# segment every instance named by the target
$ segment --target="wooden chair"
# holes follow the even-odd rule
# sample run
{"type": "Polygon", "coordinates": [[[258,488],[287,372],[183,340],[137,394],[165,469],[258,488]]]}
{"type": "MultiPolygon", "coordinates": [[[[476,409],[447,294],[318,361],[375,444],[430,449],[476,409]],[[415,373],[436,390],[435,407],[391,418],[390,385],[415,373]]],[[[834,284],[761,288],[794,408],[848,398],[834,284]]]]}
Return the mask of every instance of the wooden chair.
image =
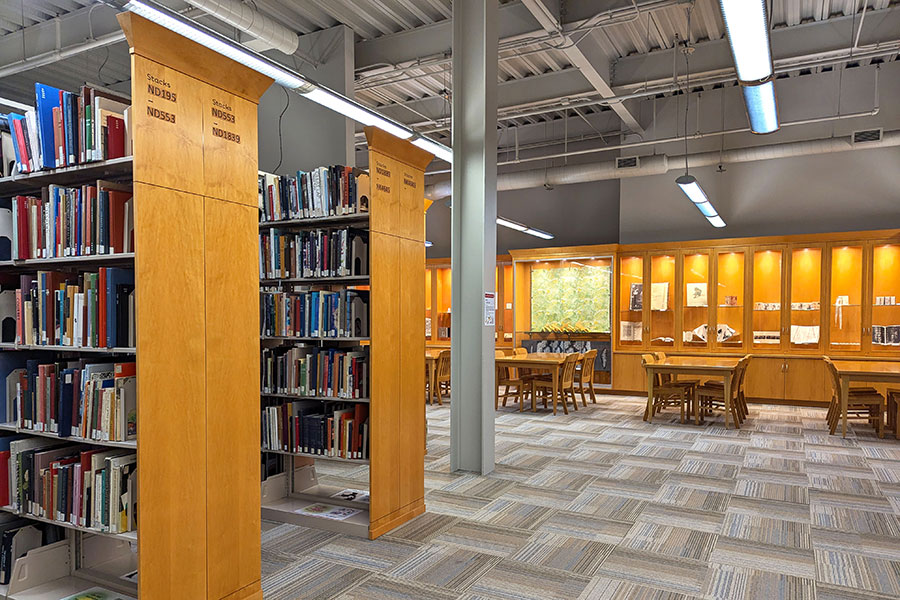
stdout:
{"type": "MultiPolygon", "coordinates": [[[[737,394],[733,399],[733,403],[737,408],[741,424],[749,415],[749,411],[744,391],[743,378],[737,390],[737,394]]],[[[706,389],[717,388],[724,390],[724,381],[717,379],[711,379],[703,383],[703,385],[706,389]]],[[[752,355],[747,355],[747,359],[752,359],[752,355]]],[[[736,380],[736,376],[733,380],[733,385],[736,380]]]]}
{"type": "MultiPolygon", "coordinates": [[[[521,380],[523,383],[523,398],[528,399],[531,395],[531,380],[535,378],[538,375],[532,369],[522,368],[517,368],[514,373],[511,374],[513,378],[521,380]]],[[[523,356],[528,354],[527,348],[522,347],[517,347],[513,349],[514,356],[523,356]]]]}
{"type": "Polygon", "coordinates": [[[436,363],[435,372],[435,392],[436,390],[439,405],[442,405],[442,396],[445,392],[449,400],[450,394],[450,384],[451,350],[442,350],[439,354],[436,363]]]}
{"type": "MultiPolygon", "coordinates": [[[[651,404],[645,411],[644,420],[652,423],[652,416],[658,413],[664,408],[678,406],[680,409],[680,417],[681,423],[685,423],[685,415],[687,406],[689,399],[687,387],[679,385],[674,385],[670,382],[664,382],[659,373],[654,374],[653,392],[653,396],[651,404]]],[[[642,366],[646,369],[647,365],[656,362],[656,358],[651,354],[644,354],[642,357],[642,366]]]]}
{"type": "MultiPolygon", "coordinates": [[[[562,365],[557,391],[557,395],[562,401],[564,413],[568,415],[567,402],[567,398],[571,397],[574,410],[578,410],[574,387],[575,377],[575,365],[579,355],[576,353],[571,353],[566,356],[562,365]]],[[[545,408],[547,397],[552,395],[553,387],[552,380],[547,380],[535,378],[531,380],[532,392],[532,404],[534,404],[534,399],[539,390],[542,394],[545,408]]]]}
{"type": "MultiPolygon", "coordinates": [[[[696,387],[696,410],[695,421],[698,425],[707,413],[711,413],[716,411],[725,412],[726,408],[724,382],[708,382],[696,387]]],[[[731,384],[729,401],[731,414],[736,428],[740,428],[745,416],[745,411],[738,407],[742,404],[744,378],[751,356],[747,355],[740,359],[735,369],[731,384]]]]}
{"type": "Polygon", "coordinates": [[[575,377],[579,392],[582,400],[583,406],[587,406],[586,396],[585,391],[589,393],[592,403],[596,403],[596,395],[593,387],[594,365],[597,355],[597,349],[591,349],[580,356],[578,363],[581,367],[576,369],[575,377]]]}
{"type": "MultiPolygon", "coordinates": [[[[519,411],[523,411],[523,391],[524,385],[521,379],[516,378],[514,374],[515,370],[504,366],[499,366],[496,371],[496,377],[495,410],[497,410],[501,398],[504,408],[507,404],[507,401],[510,395],[511,388],[515,387],[514,397],[518,399],[519,403],[519,411]],[[504,391],[502,397],[500,393],[500,386],[504,386],[504,391]]],[[[495,358],[502,358],[508,355],[502,350],[495,350],[495,358]]]]}
{"type": "Polygon", "coordinates": [[[894,432],[896,439],[900,440],[900,389],[889,388],[886,390],[887,408],[887,428],[894,432]]]}
{"type": "MultiPolygon", "coordinates": [[[[866,421],[873,426],[880,438],[884,436],[884,420],[883,416],[885,398],[873,387],[858,387],[849,389],[847,410],[849,419],[866,421]]],[[[840,377],[834,364],[829,357],[825,356],[823,358],[831,378],[833,392],[829,408],[826,415],[830,434],[834,434],[841,420],[841,403],[840,398],[841,386],[840,377]]]]}
{"type": "MultiPolygon", "coordinates": [[[[667,373],[658,375],[663,384],[668,384],[680,386],[685,388],[688,395],[688,416],[694,415],[695,390],[700,383],[699,379],[677,379],[676,375],[667,373]]],[[[665,361],[667,357],[666,353],[661,351],[656,351],[652,353],[656,360],[660,362],[665,361]]]]}

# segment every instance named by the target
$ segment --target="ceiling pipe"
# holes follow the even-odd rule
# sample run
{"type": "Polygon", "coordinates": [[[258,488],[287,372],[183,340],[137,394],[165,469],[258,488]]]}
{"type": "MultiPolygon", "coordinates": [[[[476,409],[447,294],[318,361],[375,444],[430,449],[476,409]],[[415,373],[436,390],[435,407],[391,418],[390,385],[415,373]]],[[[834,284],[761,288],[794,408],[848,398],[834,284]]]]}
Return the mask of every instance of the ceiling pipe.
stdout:
{"type": "MultiPolygon", "coordinates": [[[[654,155],[640,158],[640,166],[628,169],[617,169],[615,160],[578,165],[572,165],[499,174],[497,180],[497,191],[516,190],[663,174],[669,171],[669,163],[673,169],[681,169],[685,162],[685,156],[654,155]]],[[[687,156],[688,168],[695,168],[764,160],[859,150],[900,146],[900,130],[885,132],[880,141],[854,145],[851,136],[846,136],[767,145],[746,148],[698,153],[687,156]]],[[[451,196],[451,182],[447,180],[426,186],[425,196],[433,201],[451,196]]]]}
{"type": "Polygon", "coordinates": [[[185,0],[191,5],[259,40],[269,48],[278,50],[284,54],[291,55],[298,51],[299,41],[298,34],[248,5],[236,0],[185,0]]]}

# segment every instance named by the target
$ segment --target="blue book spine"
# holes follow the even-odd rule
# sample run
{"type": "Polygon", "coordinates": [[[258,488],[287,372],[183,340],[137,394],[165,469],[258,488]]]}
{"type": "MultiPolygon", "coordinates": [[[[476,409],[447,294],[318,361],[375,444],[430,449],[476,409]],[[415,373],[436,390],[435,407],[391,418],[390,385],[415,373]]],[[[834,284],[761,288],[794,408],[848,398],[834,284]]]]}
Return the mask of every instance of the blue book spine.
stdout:
{"type": "Polygon", "coordinates": [[[43,168],[56,168],[56,151],[54,144],[53,107],[59,107],[59,89],[39,83],[35,83],[36,114],[41,152],[41,162],[43,168]]]}

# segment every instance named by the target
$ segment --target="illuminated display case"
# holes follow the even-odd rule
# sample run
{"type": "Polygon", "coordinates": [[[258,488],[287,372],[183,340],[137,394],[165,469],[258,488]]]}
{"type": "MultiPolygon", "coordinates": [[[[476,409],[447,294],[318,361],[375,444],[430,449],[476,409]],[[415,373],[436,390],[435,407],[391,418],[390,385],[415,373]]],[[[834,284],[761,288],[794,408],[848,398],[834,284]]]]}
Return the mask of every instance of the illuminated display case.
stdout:
{"type": "Polygon", "coordinates": [[[871,325],[866,333],[872,351],[876,353],[897,353],[900,349],[900,244],[874,243],[872,253],[872,266],[870,285],[871,293],[869,298],[871,319],[871,325]]]}
{"type": "Polygon", "coordinates": [[[716,329],[709,332],[709,337],[717,347],[734,350],[743,348],[746,337],[744,330],[745,260],[745,251],[719,251],[717,255],[717,262],[715,295],[716,317],[715,321],[716,329]]]}
{"type": "Polygon", "coordinates": [[[788,322],[789,348],[793,350],[820,350],[822,346],[821,339],[822,317],[821,303],[823,247],[814,245],[791,248],[790,289],[789,305],[787,309],[789,316],[788,322]]]}
{"type": "Polygon", "coordinates": [[[650,259],[650,290],[644,290],[645,296],[649,296],[650,333],[649,346],[656,348],[673,348],[675,344],[675,303],[674,299],[676,286],[676,262],[673,254],[651,254],[650,259]]]}
{"type": "Polygon", "coordinates": [[[711,321],[711,316],[708,298],[710,277],[709,252],[692,252],[682,255],[682,271],[683,285],[681,305],[682,309],[682,347],[686,349],[704,350],[709,348],[709,337],[707,333],[708,326],[711,321]]]}
{"type": "Polygon", "coordinates": [[[861,243],[843,246],[835,246],[831,248],[831,255],[829,319],[829,352],[858,351],[862,349],[863,339],[863,283],[864,247],[861,243]]]}
{"type": "Polygon", "coordinates": [[[754,251],[753,256],[751,329],[752,333],[751,346],[753,350],[775,350],[782,347],[782,332],[784,328],[782,317],[783,287],[784,270],[783,265],[784,250],[780,248],[768,248],[754,251]]]}
{"type": "Polygon", "coordinates": [[[644,317],[644,261],[642,255],[620,255],[619,262],[618,308],[619,320],[618,342],[620,347],[627,347],[638,348],[643,347],[644,317]]]}

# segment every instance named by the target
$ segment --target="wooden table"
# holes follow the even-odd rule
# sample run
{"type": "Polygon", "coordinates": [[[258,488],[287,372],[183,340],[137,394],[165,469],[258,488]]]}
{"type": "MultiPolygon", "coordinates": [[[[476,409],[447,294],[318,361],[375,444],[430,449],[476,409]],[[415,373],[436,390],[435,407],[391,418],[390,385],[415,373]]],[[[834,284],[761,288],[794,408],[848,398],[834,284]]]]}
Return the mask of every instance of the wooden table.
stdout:
{"type": "Polygon", "coordinates": [[[848,405],[848,395],[851,382],[877,382],[900,383],[900,363],[896,362],[882,361],[832,360],[840,378],[840,399],[842,430],[842,437],[846,437],[847,429],[848,405]]]}
{"type": "Polygon", "coordinates": [[[428,395],[427,399],[430,405],[435,394],[436,366],[437,360],[442,349],[425,349],[425,356],[426,378],[428,382],[428,395]]]}
{"type": "MultiPolygon", "coordinates": [[[[725,411],[725,426],[727,430],[729,415],[731,411],[731,384],[735,369],[739,361],[737,358],[696,357],[676,356],[665,358],[666,360],[645,364],[648,380],[648,401],[645,419],[652,423],[652,412],[655,375],[666,373],[676,376],[681,375],[694,375],[722,377],[724,385],[725,411]]],[[[739,423],[735,423],[735,427],[739,427],[739,423]]]]}
{"type": "MultiPolygon", "coordinates": [[[[558,390],[560,373],[560,369],[567,355],[566,353],[530,353],[523,355],[512,355],[494,359],[497,369],[504,367],[511,368],[522,368],[549,371],[551,375],[553,387],[552,392],[553,414],[557,413],[558,390]]],[[[532,411],[536,412],[535,399],[532,395],[532,411]]],[[[499,393],[499,383],[496,388],[495,393],[499,393]]],[[[495,382],[499,381],[499,377],[495,377],[495,382]]]]}

